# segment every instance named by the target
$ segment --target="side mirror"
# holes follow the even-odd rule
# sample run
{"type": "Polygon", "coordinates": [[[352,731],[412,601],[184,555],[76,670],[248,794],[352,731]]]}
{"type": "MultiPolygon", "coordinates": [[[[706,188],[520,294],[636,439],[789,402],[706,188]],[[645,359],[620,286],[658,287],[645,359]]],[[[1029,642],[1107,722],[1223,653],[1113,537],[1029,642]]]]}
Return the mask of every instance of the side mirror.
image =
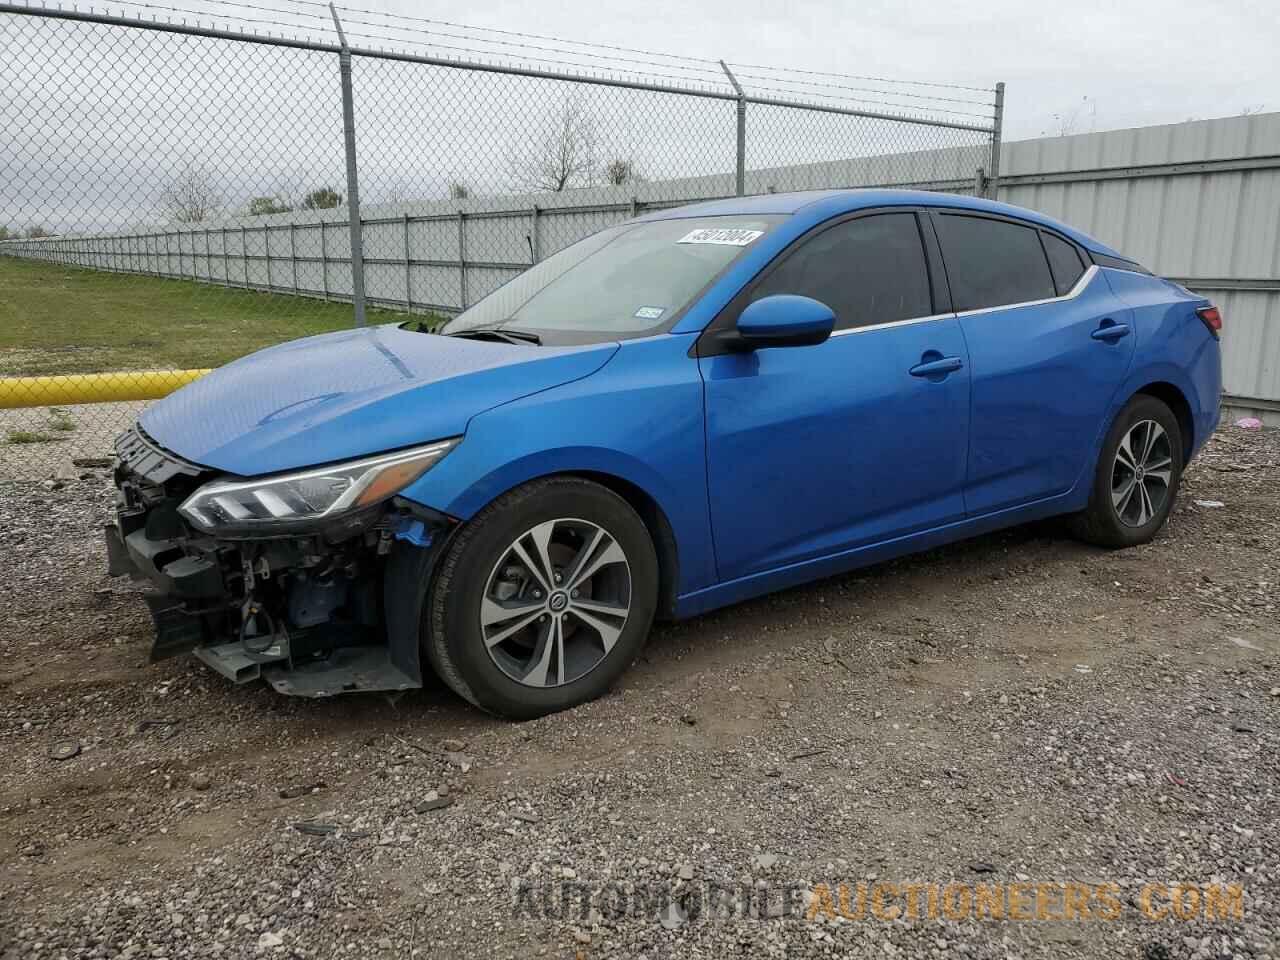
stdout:
{"type": "Polygon", "coordinates": [[[836,318],[831,308],[817,300],[799,295],[778,294],[766,297],[749,304],[738,317],[737,331],[747,349],[771,347],[816,345],[826,341],[831,335],[836,318]]]}

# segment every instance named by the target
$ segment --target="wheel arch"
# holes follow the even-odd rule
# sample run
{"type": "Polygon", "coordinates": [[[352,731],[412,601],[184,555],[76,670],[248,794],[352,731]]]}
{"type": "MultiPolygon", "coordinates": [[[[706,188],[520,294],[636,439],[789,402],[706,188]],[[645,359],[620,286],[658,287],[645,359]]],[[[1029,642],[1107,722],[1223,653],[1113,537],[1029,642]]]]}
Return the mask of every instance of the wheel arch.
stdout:
{"type": "Polygon", "coordinates": [[[550,458],[529,458],[509,464],[467,488],[461,495],[443,507],[435,507],[465,523],[490,504],[513,490],[537,481],[555,477],[574,477],[593,482],[611,491],[630,505],[640,517],[653,543],[659,566],[659,587],[657,615],[665,620],[674,617],[676,599],[680,591],[681,559],[677,527],[657,494],[635,476],[626,476],[619,468],[629,464],[599,462],[599,457],[574,456],[550,458]]]}
{"type": "Polygon", "coordinates": [[[1163,402],[1173,413],[1178,422],[1181,434],[1183,459],[1184,466],[1189,460],[1192,452],[1196,447],[1195,424],[1190,403],[1181,389],[1173,383],[1161,379],[1149,383],[1136,390],[1125,402],[1137,395],[1148,395],[1163,402]]]}
{"type": "Polygon", "coordinates": [[[573,476],[596,483],[612,491],[628,503],[641,518],[649,532],[657,556],[659,569],[659,588],[657,614],[661,619],[672,619],[674,615],[679,579],[679,555],[678,546],[670,520],[658,502],[646,490],[629,480],[613,474],[588,470],[569,470],[549,476],[573,476]]]}

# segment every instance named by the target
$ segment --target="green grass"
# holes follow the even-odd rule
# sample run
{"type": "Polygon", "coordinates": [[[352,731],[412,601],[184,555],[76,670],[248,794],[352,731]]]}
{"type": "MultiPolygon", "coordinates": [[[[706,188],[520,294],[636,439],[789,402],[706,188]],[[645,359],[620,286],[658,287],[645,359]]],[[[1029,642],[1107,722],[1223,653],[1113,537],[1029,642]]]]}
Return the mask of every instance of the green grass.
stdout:
{"type": "Polygon", "coordinates": [[[5,443],[13,445],[33,444],[47,442],[58,439],[52,436],[33,431],[25,430],[11,430],[6,434],[5,443]]]}
{"type": "MultiPolygon", "coordinates": [[[[287,295],[259,293],[195,282],[109,273],[0,256],[0,376],[66,374],[141,369],[191,369],[217,366],[271,344],[352,326],[352,306],[287,295]]],[[[370,324],[406,320],[407,314],[370,309],[370,324]]],[[[69,418],[55,415],[49,427],[64,431],[75,428],[69,418]]]]}
{"type": "Polygon", "coordinates": [[[50,429],[61,432],[72,432],[77,428],[73,417],[67,410],[57,407],[53,407],[48,410],[49,421],[48,425],[50,429]]]}

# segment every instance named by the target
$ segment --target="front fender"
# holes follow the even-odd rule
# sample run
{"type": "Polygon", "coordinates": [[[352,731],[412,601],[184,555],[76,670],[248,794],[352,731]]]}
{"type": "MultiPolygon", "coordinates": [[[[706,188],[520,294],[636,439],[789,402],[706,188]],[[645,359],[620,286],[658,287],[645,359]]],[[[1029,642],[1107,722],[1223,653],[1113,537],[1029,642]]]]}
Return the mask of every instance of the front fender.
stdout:
{"type": "Polygon", "coordinates": [[[715,563],[707,500],[702,384],[695,361],[687,355],[693,336],[666,335],[625,342],[613,359],[594,375],[495,408],[472,418],[462,443],[400,495],[466,521],[503,493],[531,480],[562,473],[596,473],[618,478],[646,493],[665,515],[670,524],[680,558],[677,594],[699,589],[715,583],[715,563]]]}

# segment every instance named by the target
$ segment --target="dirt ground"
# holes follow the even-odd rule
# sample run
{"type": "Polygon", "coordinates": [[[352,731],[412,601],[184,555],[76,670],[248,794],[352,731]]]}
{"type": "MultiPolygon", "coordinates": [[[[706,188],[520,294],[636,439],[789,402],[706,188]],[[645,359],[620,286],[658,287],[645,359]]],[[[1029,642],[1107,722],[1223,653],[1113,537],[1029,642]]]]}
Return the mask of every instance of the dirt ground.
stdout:
{"type": "Polygon", "coordinates": [[[110,503],[104,472],[59,486],[15,481],[0,486],[0,957],[787,957],[1280,957],[1280,759],[1280,432],[1224,428],[1189,471],[1170,526],[1151,546],[1111,553],[1073,543],[1052,523],[1014,529],[661,628],[616,691],[597,703],[527,724],[503,723],[464,705],[439,685],[392,700],[372,695],[316,702],[286,699],[257,684],[236,688],[188,657],[148,666],[148,620],[136,586],[105,578],[97,531],[110,503]],[[905,897],[909,885],[1048,889],[1045,914],[947,917],[905,897]],[[1243,888],[1239,915],[1173,914],[1163,893],[1170,884],[1243,888]],[[842,883],[881,890],[890,907],[833,919],[822,896],[842,883]],[[1115,908],[1064,920],[1063,883],[1114,891],[1115,908]]]}

